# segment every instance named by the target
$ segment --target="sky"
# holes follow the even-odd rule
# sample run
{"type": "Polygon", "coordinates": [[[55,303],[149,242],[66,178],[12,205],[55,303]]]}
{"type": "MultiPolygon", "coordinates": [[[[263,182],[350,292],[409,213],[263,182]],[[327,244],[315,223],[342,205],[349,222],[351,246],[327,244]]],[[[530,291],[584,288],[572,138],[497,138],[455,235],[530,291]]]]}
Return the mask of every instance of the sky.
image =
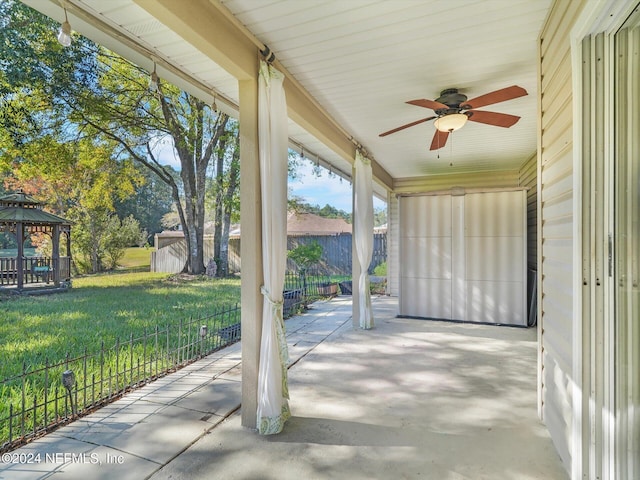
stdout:
{"type": "Polygon", "coordinates": [[[313,174],[313,165],[309,162],[304,161],[297,169],[297,175],[295,179],[288,178],[288,186],[290,194],[301,197],[305,203],[322,207],[328,204],[340,210],[347,212],[351,212],[352,208],[351,185],[347,180],[342,179],[336,175],[330,176],[326,169],[321,169],[322,173],[319,177],[313,174]]]}
{"type": "MultiPolygon", "coordinates": [[[[323,168],[321,176],[318,177],[313,174],[313,165],[309,162],[305,162],[298,169],[296,180],[289,179],[288,185],[291,193],[295,195],[303,198],[305,203],[322,207],[327,204],[351,214],[352,208],[352,186],[350,182],[335,175],[330,176],[328,171],[323,168]]],[[[385,208],[386,203],[374,197],[373,205],[375,209],[385,208]]]]}
{"type": "MultiPolygon", "coordinates": [[[[296,179],[289,179],[288,185],[290,193],[301,198],[306,203],[323,207],[327,204],[351,214],[352,208],[352,195],[350,182],[335,175],[330,176],[326,169],[321,169],[323,173],[319,177],[313,174],[313,165],[310,161],[306,161],[299,167],[296,179]]],[[[181,164],[175,155],[170,138],[158,141],[157,147],[153,149],[161,164],[170,165],[179,170],[181,164]]],[[[374,197],[374,209],[384,208],[386,203],[374,197]]]]}

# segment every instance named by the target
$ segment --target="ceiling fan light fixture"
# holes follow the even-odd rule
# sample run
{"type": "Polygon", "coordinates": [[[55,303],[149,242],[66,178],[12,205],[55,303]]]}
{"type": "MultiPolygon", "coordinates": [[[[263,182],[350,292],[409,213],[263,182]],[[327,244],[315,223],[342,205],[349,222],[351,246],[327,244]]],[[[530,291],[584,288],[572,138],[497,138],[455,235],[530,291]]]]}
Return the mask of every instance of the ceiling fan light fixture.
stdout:
{"type": "Polygon", "coordinates": [[[436,129],[442,132],[451,132],[459,129],[463,127],[468,120],[468,116],[462,113],[454,113],[440,117],[435,120],[434,125],[436,129]]]}

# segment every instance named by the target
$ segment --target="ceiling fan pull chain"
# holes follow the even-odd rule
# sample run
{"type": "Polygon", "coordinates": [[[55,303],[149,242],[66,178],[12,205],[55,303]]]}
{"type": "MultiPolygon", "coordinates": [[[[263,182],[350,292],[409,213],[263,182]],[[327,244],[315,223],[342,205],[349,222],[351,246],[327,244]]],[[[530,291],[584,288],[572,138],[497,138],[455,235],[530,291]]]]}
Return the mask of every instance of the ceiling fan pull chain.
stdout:
{"type": "Polygon", "coordinates": [[[454,136],[453,133],[453,129],[451,132],[450,150],[450,167],[453,166],[452,158],[453,152],[453,140],[454,136]]]}

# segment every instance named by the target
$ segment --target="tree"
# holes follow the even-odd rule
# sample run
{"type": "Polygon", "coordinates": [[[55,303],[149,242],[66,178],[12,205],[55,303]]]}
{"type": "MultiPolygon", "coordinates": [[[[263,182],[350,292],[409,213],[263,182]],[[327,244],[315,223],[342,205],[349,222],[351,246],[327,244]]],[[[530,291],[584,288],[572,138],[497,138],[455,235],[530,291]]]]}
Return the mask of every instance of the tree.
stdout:
{"type": "Polygon", "coordinates": [[[288,251],[288,257],[292,259],[296,264],[303,281],[303,290],[306,295],[307,288],[307,272],[310,267],[318,263],[322,257],[323,249],[321,245],[315,240],[313,242],[299,245],[293,249],[288,251]]]}
{"type": "MultiPolygon", "coordinates": [[[[43,135],[55,135],[61,133],[68,120],[71,109],[60,94],[74,84],[91,85],[96,82],[96,56],[89,51],[92,43],[83,37],[75,37],[71,47],[63,48],[56,40],[56,30],[60,27],[57,23],[17,1],[5,0],[0,3],[0,125],[0,143],[4,151],[10,145],[22,145],[43,135]]],[[[66,133],[73,135],[78,132],[69,128],[66,133]]]]}
{"type": "Polygon", "coordinates": [[[109,219],[104,239],[104,248],[106,259],[108,260],[107,269],[115,269],[118,265],[118,263],[123,257],[127,247],[137,244],[141,233],[139,222],[130,215],[121,221],[116,215],[112,215],[109,219]]]}
{"type": "Polygon", "coordinates": [[[154,173],[169,187],[184,231],[188,254],[185,271],[196,275],[204,271],[203,246],[207,168],[220,141],[230,127],[228,115],[213,111],[205,102],[160,80],[156,91],[149,91],[148,73],[117,55],[83,38],[75,37],[71,47],[63,50],[54,40],[58,24],[18,3],[9,0],[1,4],[0,9],[3,19],[0,53],[3,58],[17,58],[16,62],[4,62],[0,64],[1,111],[7,111],[0,119],[14,145],[32,141],[44,131],[55,131],[66,140],[82,138],[98,138],[120,146],[120,158],[132,158],[154,173]],[[178,179],[172,169],[161,164],[153,152],[153,143],[164,137],[171,137],[181,166],[178,179]]]}
{"type": "MultiPolygon", "coordinates": [[[[162,217],[171,211],[174,203],[171,190],[166,183],[162,181],[150,169],[140,166],[135,167],[143,181],[132,195],[122,200],[118,200],[115,206],[115,210],[119,218],[123,219],[131,215],[139,222],[141,230],[147,231],[147,235],[142,244],[143,245],[150,241],[154,234],[158,233],[163,230],[162,217]]],[[[174,171],[174,176],[179,178],[179,173],[174,171]]],[[[179,218],[176,210],[176,219],[179,225],[179,218]]]]}
{"type": "Polygon", "coordinates": [[[228,250],[230,226],[234,212],[239,212],[239,134],[236,123],[236,127],[221,139],[216,155],[214,182],[212,190],[214,218],[214,256],[217,266],[217,276],[222,277],[228,275],[228,250]]]}
{"type": "Polygon", "coordinates": [[[187,260],[184,271],[193,274],[204,274],[204,237],[206,177],[208,167],[217,145],[226,132],[229,120],[228,115],[212,111],[205,102],[168,84],[159,81],[157,91],[152,94],[147,88],[146,77],[134,66],[120,57],[101,50],[99,55],[112,69],[102,79],[100,92],[96,94],[90,90],[76,92],[80,122],[120,144],[137,161],[152,171],[171,188],[173,199],[179,215],[187,246],[187,260]],[[179,185],[169,168],[160,164],[152,151],[151,144],[159,135],[171,135],[181,165],[179,185]]]}
{"type": "Polygon", "coordinates": [[[387,209],[382,207],[379,207],[374,209],[374,226],[378,227],[381,226],[385,225],[387,222],[387,209]]]}
{"type": "Polygon", "coordinates": [[[176,207],[173,205],[171,210],[162,216],[161,225],[162,223],[163,228],[171,230],[176,230],[180,225],[180,218],[176,207]]]}
{"type": "Polygon", "coordinates": [[[327,218],[341,218],[351,224],[351,214],[335,207],[327,204],[323,207],[306,203],[302,197],[289,195],[288,204],[288,208],[297,213],[310,213],[327,218]]]}
{"type": "Polygon", "coordinates": [[[43,203],[49,205],[50,209],[74,222],[73,231],[73,247],[77,265],[84,271],[98,272],[111,265],[106,260],[109,255],[107,245],[116,234],[109,233],[109,229],[120,227],[120,220],[115,213],[115,203],[131,195],[142,181],[131,160],[121,159],[117,162],[112,159],[113,144],[96,142],[86,139],[73,143],[60,144],[49,136],[24,145],[21,152],[26,156],[14,159],[4,156],[0,157],[0,164],[12,172],[5,179],[5,183],[13,190],[20,188],[43,203]]]}

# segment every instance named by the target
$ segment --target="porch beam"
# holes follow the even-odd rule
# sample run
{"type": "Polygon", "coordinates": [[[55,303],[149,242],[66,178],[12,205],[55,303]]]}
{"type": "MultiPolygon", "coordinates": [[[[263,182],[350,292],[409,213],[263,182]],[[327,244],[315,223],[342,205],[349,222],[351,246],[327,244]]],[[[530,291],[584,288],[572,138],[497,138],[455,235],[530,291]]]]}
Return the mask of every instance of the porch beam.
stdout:
{"type": "Polygon", "coordinates": [[[254,73],[258,48],[237,26],[228,21],[219,9],[224,7],[215,2],[207,0],[134,0],[134,2],[208,56],[215,62],[239,80],[250,79],[254,73]]]}

